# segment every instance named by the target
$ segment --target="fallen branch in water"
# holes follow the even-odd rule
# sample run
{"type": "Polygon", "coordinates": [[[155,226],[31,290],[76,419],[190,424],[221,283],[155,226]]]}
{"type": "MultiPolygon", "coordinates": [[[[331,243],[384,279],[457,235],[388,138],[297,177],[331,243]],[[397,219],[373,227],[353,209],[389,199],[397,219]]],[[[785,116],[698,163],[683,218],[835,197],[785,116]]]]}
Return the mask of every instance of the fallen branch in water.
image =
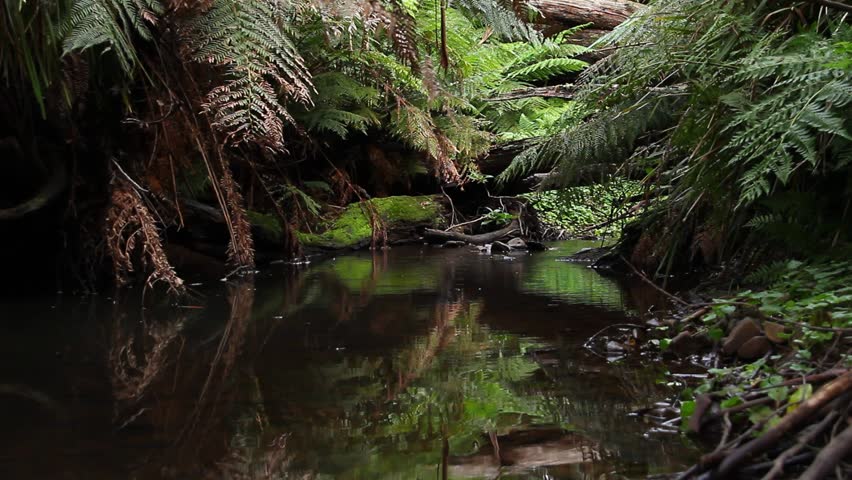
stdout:
{"type": "Polygon", "coordinates": [[[451,232],[433,229],[426,229],[424,232],[424,238],[428,241],[435,243],[443,243],[449,241],[461,241],[476,245],[481,245],[491,243],[519,230],[519,221],[513,220],[509,225],[499,230],[487,233],[476,235],[471,235],[455,232],[451,232]]]}

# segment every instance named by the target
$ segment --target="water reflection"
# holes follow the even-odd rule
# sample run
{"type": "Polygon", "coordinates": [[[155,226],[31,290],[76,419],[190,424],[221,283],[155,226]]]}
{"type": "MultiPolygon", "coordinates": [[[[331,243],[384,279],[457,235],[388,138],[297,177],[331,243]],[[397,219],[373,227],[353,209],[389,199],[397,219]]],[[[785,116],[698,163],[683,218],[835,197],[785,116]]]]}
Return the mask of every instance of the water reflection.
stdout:
{"type": "Polygon", "coordinates": [[[26,325],[3,322],[0,355],[0,472],[10,472],[10,478],[59,478],[364,479],[474,478],[560,479],[617,478],[671,471],[690,461],[691,451],[676,438],[645,438],[646,427],[626,414],[663,396],[658,367],[608,363],[582,349],[583,340],[608,323],[623,321],[627,311],[641,313],[659,299],[646,289],[600,277],[594,271],[556,260],[580,246],[563,244],[561,252],[495,258],[469,251],[406,247],[381,253],[345,255],[308,268],[281,267],[262,272],[255,280],[202,286],[203,299],[178,306],[142,307],[129,300],[61,300],[51,310],[38,303],[8,303],[11,312],[34,319],[26,325]],[[48,415],[43,405],[60,405],[61,414],[48,415]]]}

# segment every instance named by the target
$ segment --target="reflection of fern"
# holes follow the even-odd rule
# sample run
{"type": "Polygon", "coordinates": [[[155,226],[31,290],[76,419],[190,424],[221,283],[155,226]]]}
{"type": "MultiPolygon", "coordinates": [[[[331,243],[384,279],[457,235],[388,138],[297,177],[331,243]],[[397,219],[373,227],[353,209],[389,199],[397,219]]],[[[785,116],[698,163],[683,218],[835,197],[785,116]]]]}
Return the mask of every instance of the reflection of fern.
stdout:
{"type": "Polygon", "coordinates": [[[311,85],[310,75],[295,47],[287,35],[287,14],[282,3],[272,0],[214,0],[209,11],[191,20],[185,32],[195,60],[227,66],[227,81],[209,92],[206,109],[214,114],[216,125],[228,134],[229,139],[235,143],[254,141],[272,148],[283,148],[283,133],[284,122],[292,123],[292,118],[281,102],[281,96],[306,104],[310,103],[311,85]]]}
{"type": "Polygon", "coordinates": [[[155,23],[157,17],[164,9],[158,0],[77,0],[73,2],[71,11],[63,26],[65,36],[63,47],[66,52],[86,50],[95,46],[106,44],[106,48],[113,51],[123,70],[128,73],[138,62],[135,49],[132,44],[131,35],[135,33],[145,39],[150,39],[152,35],[147,25],[155,23]]]}

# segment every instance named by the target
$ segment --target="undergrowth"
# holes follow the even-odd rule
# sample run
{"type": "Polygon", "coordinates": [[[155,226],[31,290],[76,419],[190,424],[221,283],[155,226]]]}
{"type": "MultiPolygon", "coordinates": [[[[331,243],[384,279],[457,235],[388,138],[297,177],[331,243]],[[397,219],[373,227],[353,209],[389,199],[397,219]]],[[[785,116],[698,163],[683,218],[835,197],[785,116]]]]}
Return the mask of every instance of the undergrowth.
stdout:
{"type": "Polygon", "coordinates": [[[528,199],[542,225],[544,237],[558,239],[584,236],[613,239],[618,238],[625,223],[637,214],[636,203],[630,200],[643,192],[640,182],[621,179],[617,179],[604,184],[572,187],[556,190],[533,192],[521,196],[528,199]]]}

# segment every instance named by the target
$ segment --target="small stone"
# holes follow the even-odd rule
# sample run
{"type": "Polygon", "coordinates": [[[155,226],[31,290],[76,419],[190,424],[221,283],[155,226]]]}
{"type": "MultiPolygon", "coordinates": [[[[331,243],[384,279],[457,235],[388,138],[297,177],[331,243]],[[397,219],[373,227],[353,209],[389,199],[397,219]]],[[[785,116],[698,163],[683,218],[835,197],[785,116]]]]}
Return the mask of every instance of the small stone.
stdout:
{"type": "Polygon", "coordinates": [[[513,238],[506,244],[512,248],[517,249],[527,249],[527,245],[526,243],[523,239],[519,238],[513,238]]]}
{"type": "Polygon", "coordinates": [[[526,247],[530,252],[545,251],[548,249],[547,246],[542,243],[534,241],[529,241],[529,240],[524,243],[526,243],[526,247]]]}
{"type": "Polygon", "coordinates": [[[765,321],[763,324],[765,334],[768,339],[772,342],[776,344],[782,344],[786,343],[786,339],[782,338],[782,335],[785,331],[785,327],[780,324],[775,322],[765,321]]]}
{"type": "Polygon", "coordinates": [[[755,336],[746,341],[737,351],[737,356],[744,360],[753,360],[761,357],[767,354],[771,349],[771,342],[764,336],[755,336]]]}
{"type": "Polygon", "coordinates": [[[443,248],[458,248],[462,247],[466,245],[466,242],[462,241],[455,240],[452,240],[445,242],[442,247],[443,248]]]}
{"type": "Polygon", "coordinates": [[[658,327],[662,325],[662,323],[656,318],[651,317],[653,318],[651,318],[644,323],[649,326],[654,327],[658,327]]]}
{"type": "Polygon", "coordinates": [[[750,317],[746,317],[738,322],[725,339],[722,347],[723,351],[726,355],[731,355],[737,352],[740,347],[750,339],[761,334],[760,330],[756,321],[750,317]]]}
{"type": "Polygon", "coordinates": [[[491,244],[491,253],[509,253],[512,249],[510,246],[502,242],[496,241],[491,244]]]}

